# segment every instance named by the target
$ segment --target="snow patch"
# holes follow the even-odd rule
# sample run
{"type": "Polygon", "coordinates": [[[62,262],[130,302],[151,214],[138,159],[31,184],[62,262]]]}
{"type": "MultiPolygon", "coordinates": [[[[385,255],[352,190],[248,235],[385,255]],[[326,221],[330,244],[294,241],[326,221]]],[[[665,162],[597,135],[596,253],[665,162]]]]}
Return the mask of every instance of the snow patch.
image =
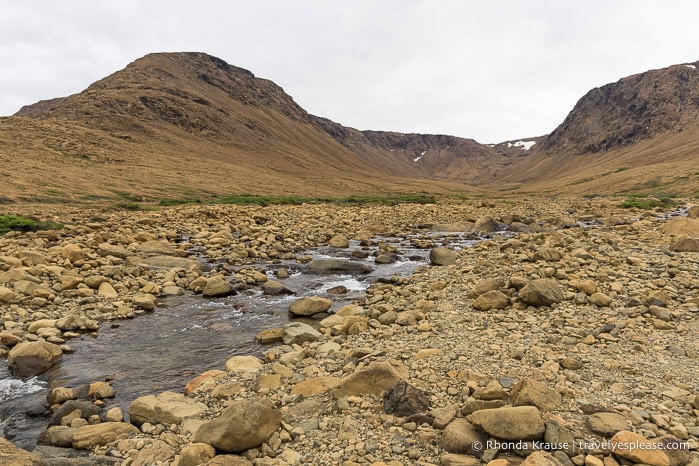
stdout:
{"type": "Polygon", "coordinates": [[[519,147],[523,149],[524,150],[528,150],[536,144],[536,141],[518,141],[514,143],[507,142],[507,146],[508,148],[513,147],[519,147]]]}
{"type": "Polygon", "coordinates": [[[692,64],[686,64],[685,66],[691,69],[692,69],[696,70],[696,66],[692,64]]]}
{"type": "Polygon", "coordinates": [[[422,151],[420,155],[421,156],[416,157],[414,160],[414,162],[418,162],[425,154],[428,151],[422,151]]]}

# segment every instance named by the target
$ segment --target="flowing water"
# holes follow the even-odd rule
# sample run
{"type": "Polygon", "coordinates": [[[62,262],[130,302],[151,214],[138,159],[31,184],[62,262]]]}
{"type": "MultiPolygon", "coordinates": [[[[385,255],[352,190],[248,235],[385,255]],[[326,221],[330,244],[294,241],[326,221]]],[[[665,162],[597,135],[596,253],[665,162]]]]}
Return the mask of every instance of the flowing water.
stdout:
{"type": "MultiPolygon", "coordinates": [[[[363,247],[353,240],[348,249],[317,248],[307,253],[314,258],[341,258],[370,265],[374,271],[361,275],[342,273],[309,273],[306,266],[293,261],[264,266],[269,277],[274,277],[274,270],[282,266],[289,270],[290,276],[280,281],[296,295],[265,296],[257,286],[236,295],[222,298],[207,298],[190,293],[181,296],[165,298],[155,311],[130,320],[104,322],[96,334],[83,336],[70,342],[76,352],[68,354],[45,374],[28,380],[15,379],[10,374],[6,360],[0,361],[0,428],[5,436],[21,447],[32,449],[40,432],[46,429],[45,398],[49,388],[60,386],[77,386],[100,380],[109,380],[116,392],[116,398],[107,405],[119,405],[124,411],[136,397],[168,390],[180,392],[191,378],[208,369],[221,369],[229,357],[238,354],[261,355],[266,349],[254,339],[260,330],[282,326],[289,322],[288,307],[294,300],[304,296],[330,296],[333,300],[333,310],[362,298],[370,285],[381,279],[390,279],[393,275],[408,276],[419,266],[426,264],[429,250],[415,248],[407,237],[375,238],[397,247],[398,257],[396,263],[380,265],[375,263],[372,255],[364,259],[350,258],[351,252],[362,248],[373,254],[377,246],[363,247]],[[343,285],[348,291],[342,295],[329,295],[327,290],[343,285]]],[[[451,233],[447,234],[431,234],[430,238],[438,245],[448,243],[457,249],[475,244],[473,237],[451,233]]]]}

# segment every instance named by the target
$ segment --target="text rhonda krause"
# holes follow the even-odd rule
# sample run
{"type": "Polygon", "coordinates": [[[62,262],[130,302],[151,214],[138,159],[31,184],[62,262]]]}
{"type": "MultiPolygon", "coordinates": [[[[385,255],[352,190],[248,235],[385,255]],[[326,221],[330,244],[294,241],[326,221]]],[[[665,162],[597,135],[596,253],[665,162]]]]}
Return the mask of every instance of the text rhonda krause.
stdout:
{"type": "MultiPolygon", "coordinates": [[[[608,441],[596,442],[587,442],[582,441],[574,443],[576,447],[584,451],[595,450],[609,450],[613,451],[620,450],[688,450],[689,446],[686,442],[657,442],[645,441],[617,442],[608,441]]],[[[541,441],[522,441],[510,442],[491,439],[486,442],[486,449],[515,450],[546,450],[550,451],[561,450],[569,450],[572,445],[568,443],[556,443],[541,441]]]]}

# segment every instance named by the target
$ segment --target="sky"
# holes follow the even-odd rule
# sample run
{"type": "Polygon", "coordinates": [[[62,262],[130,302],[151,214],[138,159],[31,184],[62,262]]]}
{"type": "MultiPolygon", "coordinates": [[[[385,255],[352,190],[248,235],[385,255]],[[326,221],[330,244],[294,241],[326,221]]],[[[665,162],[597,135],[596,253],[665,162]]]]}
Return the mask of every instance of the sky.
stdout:
{"type": "Polygon", "coordinates": [[[573,1],[547,0],[459,0],[257,0],[253,1],[105,0],[0,0],[0,115],[12,115],[24,104],[80,92],[93,82],[116,71],[149,52],[203,51],[277,83],[309,112],[358,129],[447,134],[475,139],[484,144],[547,134],[560,124],[579,98],[593,88],[639,72],[699,60],[699,3],[695,1],[599,0],[573,1]]]}

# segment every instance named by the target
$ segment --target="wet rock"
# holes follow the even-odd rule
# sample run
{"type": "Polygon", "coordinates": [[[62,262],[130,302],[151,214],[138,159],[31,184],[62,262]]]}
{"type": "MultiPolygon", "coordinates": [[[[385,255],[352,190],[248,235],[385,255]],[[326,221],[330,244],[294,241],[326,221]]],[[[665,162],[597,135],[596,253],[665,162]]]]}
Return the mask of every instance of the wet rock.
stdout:
{"type": "Polygon", "coordinates": [[[319,273],[336,272],[343,272],[358,273],[362,274],[371,272],[373,269],[366,264],[339,259],[314,259],[308,265],[308,271],[319,273]]]}
{"type": "Polygon", "coordinates": [[[254,398],[245,400],[234,401],[218,418],[205,423],[199,428],[194,437],[195,442],[208,444],[220,451],[234,453],[244,451],[258,446],[269,439],[272,434],[279,428],[282,418],[281,414],[268,399],[254,398]]]}
{"type": "Polygon", "coordinates": [[[285,287],[282,283],[273,280],[269,280],[263,284],[262,287],[263,292],[267,295],[274,296],[284,294],[295,294],[285,287]]]}
{"type": "Polygon", "coordinates": [[[136,307],[143,310],[150,311],[154,310],[157,302],[157,298],[150,294],[141,294],[133,298],[133,302],[136,307]]]}
{"type": "Polygon", "coordinates": [[[557,282],[552,279],[545,278],[543,279],[536,279],[531,281],[518,292],[519,299],[526,304],[537,307],[542,306],[549,306],[555,303],[561,302],[564,298],[563,294],[557,282]]]}
{"type": "Polygon", "coordinates": [[[268,344],[275,343],[283,341],[283,334],[284,330],[280,328],[273,329],[266,329],[259,332],[256,337],[257,341],[264,344],[268,344]]]}
{"type": "Polygon", "coordinates": [[[282,339],[284,343],[289,345],[294,344],[302,344],[305,342],[310,342],[317,341],[323,337],[323,335],[308,324],[297,322],[293,322],[286,325],[283,330],[282,339]]]}
{"type": "Polygon", "coordinates": [[[403,380],[397,382],[386,391],[383,396],[384,412],[395,416],[406,417],[416,414],[425,412],[430,410],[431,404],[430,396],[426,393],[414,387],[403,380]]]}
{"type": "Polygon", "coordinates": [[[338,388],[334,393],[335,398],[340,398],[352,395],[377,395],[382,394],[397,382],[408,378],[408,367],[404,364],[395,360],[387,360],[389,361],[374,362],[344,378],[338,388]]]}
{"type": "Polygon", "coordinates": [[[87,419],[92,416],[99,415],[101,411],[101,408],[92,403],[87,401],[69,400],[64,403],[58,410],[54,412],[49,421],[48,425],[51,426],[60,424],[63,417],[75,411],[79,411],[81,419],[87,419]]]}
{"type": "Polygon", "coordinates": [[[433,265],[438,266],[442,266],[451,265],[456,263],[459,254],[447,248],[441,247],[431,249],[429,256],[430,262],[433,265]]]}
{"type": "Polygon", "coordinates": [[[99,424],[83,426],[76,429],[73,435],[72,444],[73,448],[78,449],[88,449],[93,447],[107,444],[121,438],[126,438],[139,432],[137,428],[129,424],[121,422],[107,422],[99,424]]]}
{"type": "Polygon", "coordinates": [[[330,239],[328,245],[334,248],[345,248],[349,247],[349,240],[343,236],[339,235],[336,235],[330,239]]]}
{"type": "Polygon", "coordinates": [[[205,286],[202,291],[203,296],[210,297],[214,297],[227,296],[235,293],[232,287],[226,280],[221,277],[213,277],[208,279],[205,286]]]}
{"type": "Polygon", "coordinates": [[[476,411],[467,418],[470,422],[482,428],[485,432],[494,437],[507,440],[533,440],[540,439],[545,431],[545,425],[539,411],[536,407],[525,406],[519,407],[506,407],[476,411]]]}
{"type": "Polygon", "coordinates": [[[289,311],[292,315],[301,316],[309,316],[327,311],[332,305],[332,301],[327,298],[312,296],[314,297],[306,297],[298,300],[291,304],[289,311]]]}
{"type": "Polygon", "coordinates": [[[11,349],[8,356],[8,362],[11,369],[16,376],[21,377],[29,377],[41,374],[45,372],[62,357],[62,352],[59,346],[43,341],[38,341],[34,342],[26,342],[18,344],[11,349]]]}

